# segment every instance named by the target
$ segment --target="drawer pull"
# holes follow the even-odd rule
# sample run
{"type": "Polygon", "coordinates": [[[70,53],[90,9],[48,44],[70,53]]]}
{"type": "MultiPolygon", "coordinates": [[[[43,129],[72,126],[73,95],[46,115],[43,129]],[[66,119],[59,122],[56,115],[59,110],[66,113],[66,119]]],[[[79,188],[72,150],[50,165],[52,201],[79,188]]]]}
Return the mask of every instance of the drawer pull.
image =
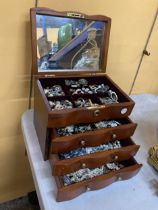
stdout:
{"type": "Polygon", "coordinates": [[[121,181],[122,179],[123,178],[119,176],[118,179],[118,181],[121,181]]]}
{"type": "Polygon", "coordinates": [[[87,186],[86,191],[90,191],[91,189],[92,188],[88,187],[87,186]]]}
{"type": "Polygon", "coordinates": [[[118,160],[119,157],[116,155],[114,156],[114,160],[118,160]]]}
{"type": "Polygon", "coordinates": [[[100,114],[100,110],[95,110],[94,112],[94,116],[99,116],[100,114]]]}
{"type": "Polygon", "coordinates": [[[127,113],[128,109],[127,108],[123,108],[122,110],[121,108],[121,114],[123,114],[127,113]]]}
{"type": "Polygon", "coordinates": [[[117,136],[116,134],[112,134],[112,138],[114,139],[118,137],[117,136]]]}
{"type": "Polygon", "coordinates": [[[86,168],[86,164],[84,163],[82,163],[82,167],[83,169],[86,168]]]}
{"type": "Polygon", "coordinates": [[[81,146],[85,146],[85,140],[82,140],[81,142],[81,146]]]}

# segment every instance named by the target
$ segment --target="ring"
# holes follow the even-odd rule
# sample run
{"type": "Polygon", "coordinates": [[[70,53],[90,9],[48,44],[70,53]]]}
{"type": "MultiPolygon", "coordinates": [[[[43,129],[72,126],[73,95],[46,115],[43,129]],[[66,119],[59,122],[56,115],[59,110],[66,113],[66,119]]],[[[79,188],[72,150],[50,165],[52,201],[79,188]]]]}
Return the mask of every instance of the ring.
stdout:
{"type": "Polygon", "coordinates": [[[113,99],[114,101],[118,101],[118,97],[116,93],[114,91],[110,90],[109,89],[108,94],[112,100],[113,99]]]}

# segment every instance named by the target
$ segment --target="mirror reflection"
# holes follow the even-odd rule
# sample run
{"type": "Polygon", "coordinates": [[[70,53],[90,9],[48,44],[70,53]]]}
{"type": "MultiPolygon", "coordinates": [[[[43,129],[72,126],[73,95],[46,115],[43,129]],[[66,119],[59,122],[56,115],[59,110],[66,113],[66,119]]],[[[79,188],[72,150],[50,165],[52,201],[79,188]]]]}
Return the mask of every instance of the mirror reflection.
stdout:
{"type": "Polygon", "coordinates": [[[100,61],[101,47],[103,44],[105,22],[101,21],[95,21],[75,18],[40,15],[36,15],[37,37],[37,55],[38,71],[66,70],[67,69],[76,71],[79,70],[99,70],[100,61]]]}

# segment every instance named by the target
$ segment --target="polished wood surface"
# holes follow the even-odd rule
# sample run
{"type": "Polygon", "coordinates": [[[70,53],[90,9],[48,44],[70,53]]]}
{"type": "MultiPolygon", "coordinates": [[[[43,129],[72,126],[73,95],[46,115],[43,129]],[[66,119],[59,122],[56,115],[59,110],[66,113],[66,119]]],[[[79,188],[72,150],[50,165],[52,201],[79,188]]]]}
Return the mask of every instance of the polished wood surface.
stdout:
{"type": "Polygon", "coordinates": [[[36,82],[35,81],[34,90],[34,123],[39,142],[43,156],[44,160],[47,160],[48,158],[49,150],[50,140],[50,136],[49,138],[50,131],[47,126],[48,122],[48,117],[47,108],[43,99],[44,96],[41,97],[39,87],[38,87],[36,82]]]}

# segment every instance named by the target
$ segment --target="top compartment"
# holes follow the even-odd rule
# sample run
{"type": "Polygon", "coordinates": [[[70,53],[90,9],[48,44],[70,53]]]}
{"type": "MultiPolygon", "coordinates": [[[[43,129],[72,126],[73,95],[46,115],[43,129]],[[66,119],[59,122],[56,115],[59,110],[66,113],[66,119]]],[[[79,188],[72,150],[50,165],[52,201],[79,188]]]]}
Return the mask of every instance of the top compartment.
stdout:
{"type": "MultiPolygon", "coordinates": [[[[45,78],[41,78],[37,80],[37,84],[35,90],[36,98],[42,97],[44,103],[49,114],[48,119],[48,128],[58,127],[62,127],[73,124],[82,123],[94,122],[102,120],[106,120],[116,118],[122,118],[130,115],[134,105],[134,103],[107,75],[101,76],[95,75],[97,76],[86,76],[82,77],[78,76],[74,77],[65,77],[45,78]],[[80,93],[74,94],[77,90],[81,90],[83,87],[71,87],[66,85],[68,81],[68,85],[72,81],[80,81],[78,80],[87,81],[87,83],[84,89],[89,89],[91,93],[80,93]],[[70,91],[74,88],[74,92],[70,91]],[[98,89],[99,85],[102,88],[98,89]],[[90,87],[96,87],[93,89],[90,87]],[[93,91],[97,89],[99,91],[93,91]]],[[[37,101],[37,108],[39,105],[37,101]]]]}

